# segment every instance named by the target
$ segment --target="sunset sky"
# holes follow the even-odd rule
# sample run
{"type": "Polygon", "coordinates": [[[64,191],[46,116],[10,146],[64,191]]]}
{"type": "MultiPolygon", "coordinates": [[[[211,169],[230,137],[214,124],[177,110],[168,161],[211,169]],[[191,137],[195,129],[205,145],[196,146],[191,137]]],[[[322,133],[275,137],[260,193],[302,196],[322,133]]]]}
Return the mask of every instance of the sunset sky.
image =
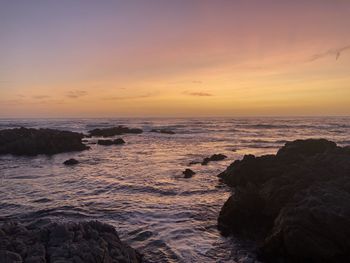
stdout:
{"type": "Polygon", "coordinates": [[[350,115],[350,1],[344,0],[254,0],[138,0],[116,1],[108,0],[61,0],[57,1],[41,0],[1,0],[0,8],[0,117],[69,117],[192,116],[350,115]]]}

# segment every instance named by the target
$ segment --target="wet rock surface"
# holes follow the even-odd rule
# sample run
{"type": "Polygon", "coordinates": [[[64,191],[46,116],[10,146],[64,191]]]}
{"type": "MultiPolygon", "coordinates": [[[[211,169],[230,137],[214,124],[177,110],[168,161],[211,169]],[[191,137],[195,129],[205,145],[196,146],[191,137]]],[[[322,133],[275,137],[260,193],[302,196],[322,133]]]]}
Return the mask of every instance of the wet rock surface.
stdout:
{"type": "Polygon", "coordinates": [[[255,239],[261,245],[259,252],[262,259],[268,262],[350,262],[350,243],[347,237],[350,235],[350,153],[347,147],[341,148],[334,143],[323,139],[309,139],[289,142],[274,155],[267,155],[259,157],[247,154],[243,159],[234,162],[218,177],[234,189],[234,194],[228,199],[222,208],[218,220],[218,227],[224,235],[234,234],[255,239]]]}
{"type": "Polygon", "coordinates": [[[0,130],[0,154],[6,154],[21,155],[34,156],[40,154],[45,154],[49,155],[66,152],[79,151],[88,149],[90,148],[82,143],[83,134],[67,131],[63,131],[51,129],[40,129],[17,128],[11,129],[0,130]]]}
{"type": "Polygon", "coordinates": [[[142,129],[134,128],[130,128],[122,126],[119,126],[115,127],[101,129],[100,128],[94,129],[89,131],[89,135],[92,136],[106,137],[110,137],[118,135],[129,134],[139,134],[143,132],[142,129]]]}
{"type": "Polygon", "coordinates": [[[118,139],[112,140],[98,140],[97,144],[106,146],[115,145],[120,145],[125,144],[125,141],[123,139],[119,138],[118,139]]]}
{"type": "Polygon", "coordinates": [[[89,263],[98,262],[106,263],[119,262],[141,262],[141,255],[135,250],[120,240],[116,231],[113,226],[94,221],[77,223],[67,223],[59,224],[44,220],[24,225],[12,222],[6,223],[0,226],[0,263],[7,263],[24,262],[28,263],[69,262],[89,263]]]}
{"type": "Polygon", "coordinates": [[[203,165],[207,165],[210,162],[216,161],[220,161],[225,159],[228,157],[222,154],[213,154],[212,156],[204,158],[201,164],[203,165]]]}
{"type": "Polygon", "coordinates": [[[195,173],[195,172],[190,169],[185,169],[187,170],[183,171],[184,178],[190,178],[197,173],[195,173]]]}

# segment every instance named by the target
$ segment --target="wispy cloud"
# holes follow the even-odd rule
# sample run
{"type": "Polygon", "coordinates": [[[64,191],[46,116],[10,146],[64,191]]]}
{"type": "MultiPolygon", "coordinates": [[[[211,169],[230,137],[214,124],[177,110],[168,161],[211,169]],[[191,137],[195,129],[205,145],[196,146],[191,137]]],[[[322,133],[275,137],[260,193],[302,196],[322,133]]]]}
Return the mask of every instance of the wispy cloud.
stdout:
{"type": "Polygon", "coordinates": [[[350,45],[346,45],[348,46],[339,47],[339,48],[330,49],[324,52],[315,54],[313,55],[306,61],[311,62],[327,57],[332,56],[334,56],[336,60],[338,60],[343,52],[350,50],[350,45]]]}
{"type": "Polygon", "coordinates": [[[50,98],[50,96],[44,95],[37,95],[32,97],[35,99],[40,99],[38,100],[46,99],[50,98]]]}
{"type": "Polygon", "coordinates": [[[89,93],[88,92],[83,90],[71,90],[73,91],[69,91],[66,95],[66,97],[70,98],[75,99],[85,96],[89,93]]]}
{"type": "Polygon", "coordinates": [[[194,96],[204,97],[215,96],[212,94],[207,92],[203,92],[199,91],[200,92],[194,92],[184,91],[183,93],[187,95],[194,96]]]}
{"type": "Polygon", "coordinates": [[[102,98],[104,100],[129,100],[140,99],[152,97],[155,94],[153,93],[149,93],[147,94],[131,96],[114,96],[102,98]]]}

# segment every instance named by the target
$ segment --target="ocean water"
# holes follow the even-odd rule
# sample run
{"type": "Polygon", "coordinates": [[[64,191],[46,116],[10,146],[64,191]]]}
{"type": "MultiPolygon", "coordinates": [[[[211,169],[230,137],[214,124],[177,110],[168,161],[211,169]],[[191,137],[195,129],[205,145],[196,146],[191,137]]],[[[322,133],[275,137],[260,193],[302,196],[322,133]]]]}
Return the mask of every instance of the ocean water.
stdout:
{"type": "Polygon", "coordinates": [[[146,262],[241,262],[250,258],[254,259],[254,246],[236,239],[221,237],[216,228],[216,220],[221,207],[230,194],[230,189],[219,183],[217,175],[236,159],[242,158],[244,154],[253,154],[257,155],[273,153],[287,141],[309,138],[325,138],[335,141],[341,146],[350,145],[350,117],[340,117],[318,118],[202,118],[178,119],[0,119],[0,129],[19,127],[42,127],[82,132],[86,132],[91,129],[120,125],[143,128],[144,134],[119,136],[126,141],[126,145],[106,147],[94,144],[96,138],[87,139],[92,150],[79,152],[59,154],[52,156],[16,157],[8,155],[0,156],[0,221],[10,219],[31,220],[41,218],[48,218],[58,221],[99,220],[116,226],[121,238],[144,254],[146,262]],[[210,163],[207,167],[199,164],[190,167],[197,173],[191,179],[182,179],[182,171],[189,167],[188,162],[200,160],[215,153],[221,153],[228,156],[227,160],[210,163]],[[175,131],[175,135],[160,134],[148,132],[154,128],[165,128],[175,131]],[[72,167],[65,166],[61,163],[70,158],[78,159],[81,163],[72,167]]]}

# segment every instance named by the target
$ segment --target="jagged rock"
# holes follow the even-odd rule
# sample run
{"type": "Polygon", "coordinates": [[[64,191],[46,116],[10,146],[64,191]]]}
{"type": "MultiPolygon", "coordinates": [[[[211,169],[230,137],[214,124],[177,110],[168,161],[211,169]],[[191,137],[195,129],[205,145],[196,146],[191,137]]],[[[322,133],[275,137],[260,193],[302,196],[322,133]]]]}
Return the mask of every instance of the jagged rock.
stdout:
{"type": "Polygon", "coordinates": [[[172,135],[176,133],[175,132],[167,129],[153,129],[149,132],[160,133],[164,134],[168,134],[172,135]]]}
{"type": "Polygon", "coordinates": [[[67,160],[62,164],[67,165],[75,165],[79,163],[79,161],[76,161],[78,160],[72,158],[72,159],[67,160]]]}
{"type": "Polygon", "coordinates": [[[112,140],[98,140],[97,144],[107,146],[114,145],[118,145],[125,144],[125,141],[123,139],[119,138],[118,139],[112,140]]]}
{"type": "Polygon", "coordinates": [[[309,139],[290,142],[280,149],[276,155],[267,155],[259,157],[248,155],[241,160],[235,161],[219,176],[223,182],[234,188],[234,193],[226,202],[222,208],[218,220],[218,226],[222,234],[227,235],[232,233],[255,239],[262,244],[260,251],[262,258],[268,262],[346,262],[350,260],[350,243],[347,238],[350,234],[350,152],[345,148],[338,147],[335,143],[322,139],[309,139]]]}
{"type": "Polygon", "coordinates": [[[141,262],[141,255],[136,251],[121,241],[114,227],[97,221],[73,223],[60,224],[48,222],[46,224],[38,223],[34,223],[27,225],[21,225],[12,222],[6,223],[0,227],[2,233],[0,241],[1,248],[0,253],[0,263],[28,262],[34,263],[63,262],[103,262],[107,263],[112,262],[141,262]]]}
{"type": "Polygon", "coordinates": [[[196,173],[190,169],[185,169],[187,170],[183,171],[184,178],[190,178],[196,173]]]}
{"type": "Polygon", "coordinates": [[[100,129],[99,128],[95,129],[89,131],[90,136],[91,136],[110,137],[118,135],[129,134],[127,133],[134,134],[139,134],[143,132],[142,129],[134,128],[130,128],[122,126],[118,126],[116,127],[115,127],[100,129]]]}
{"type": "Polygon", "coordinates": [[[49,129],[28,129],[24,127],[12,129],[0,130],[0,154],[26,155],[31,156],[41,154],[45,154],[49,155],[66,152],[79,151],[90,149],[82,143],[83,134],[68,131],[64,131],[49,129]]]}
{"type": "Polygon", "coordinates": [[[223,160],[227,158],[228,157],[222,154],[213,154],[212,156],[204,158],[201,164],[203,165],[207,165],[209,162],[214,161],[219,161],[223,160]]]}

